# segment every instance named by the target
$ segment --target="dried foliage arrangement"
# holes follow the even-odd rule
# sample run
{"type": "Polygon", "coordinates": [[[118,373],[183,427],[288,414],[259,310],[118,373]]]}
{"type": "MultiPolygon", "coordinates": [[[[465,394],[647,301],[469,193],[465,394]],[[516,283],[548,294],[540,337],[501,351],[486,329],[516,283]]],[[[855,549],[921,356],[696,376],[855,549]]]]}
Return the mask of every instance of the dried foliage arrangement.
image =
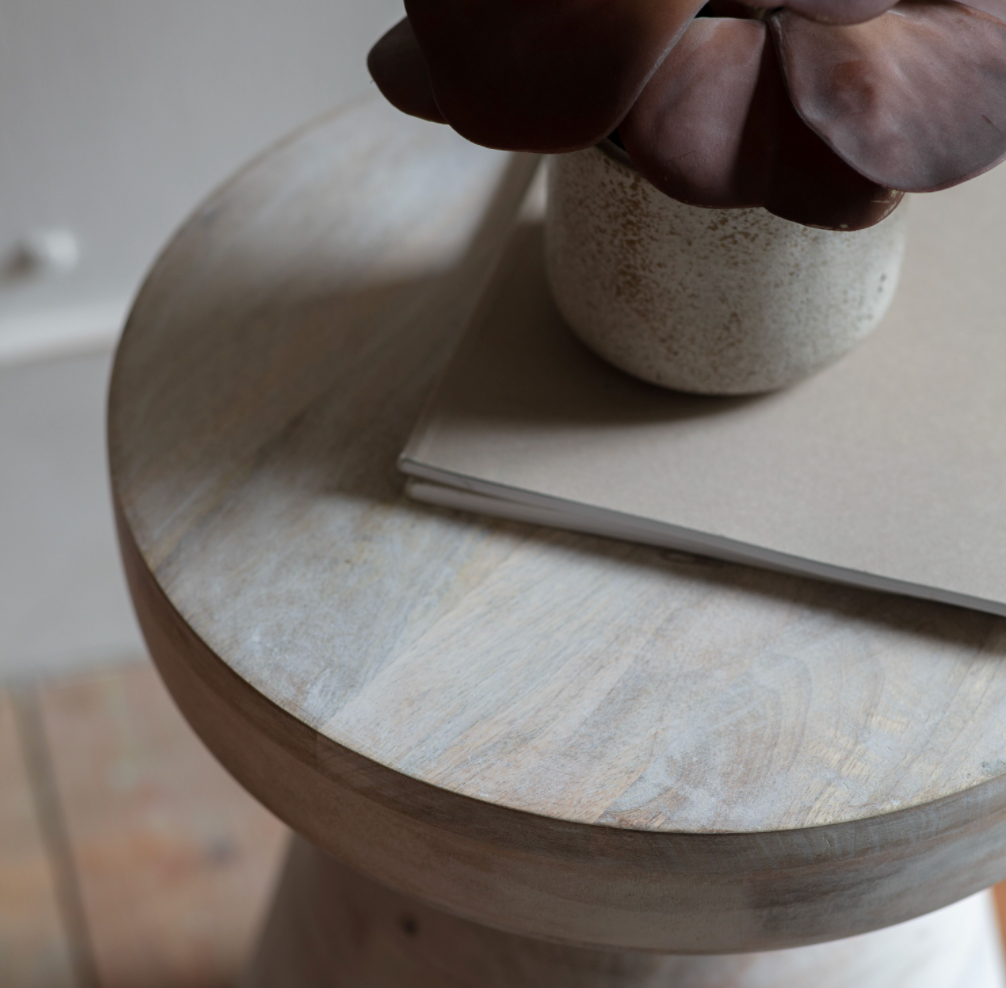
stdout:
{"type": "Polygon", "coordinates": [[[1006,0],[784,0],[502,0],[405,0],[408,17],[386,34],[371,51],[368,65],[379,88],[394,106],[416,116],[447,123],[468,139],[489,147],[540,152],[565,152],[589,147],[614,134],[640,173],[664,193],[683,202],[712,208],[763,206],[772,213],[808,226],[852,230],[872,226],[893,211],[905,192],[939,191],[982,173],[1006,158],[1006,0]]]}

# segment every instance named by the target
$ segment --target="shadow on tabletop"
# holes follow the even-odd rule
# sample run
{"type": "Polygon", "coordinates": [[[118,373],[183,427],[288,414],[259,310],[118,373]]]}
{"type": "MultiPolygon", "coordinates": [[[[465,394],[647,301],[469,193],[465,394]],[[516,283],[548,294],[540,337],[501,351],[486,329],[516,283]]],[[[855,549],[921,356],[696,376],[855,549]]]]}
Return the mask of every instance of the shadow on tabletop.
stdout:
{"type": "MultiPolygon", "coordinates": [[[[453,525],[497,531],[560,547],[563,552],[681,575],[710,587],[771,599],[846,621],[878,626],[905,635],[955,644],[993,658],[1006,657],[1006,635],[999,644],[1000,619],[988,614],[592,536],[560,532],[422,505],[407,498],[396,462],[430,392],[464,328],[493,266],[507,210],[513,210],[515,187],[528,179],[516,165],[505,178],[478,231],[455,267],[382,283],[332,285],[322,269],[291,286],[288,267],[271,267],[255,255],[239,266],[230,286],[215,282],[201,312],[187,316],[193,345],[200,348],[201,394],[214,403],[185,409],[181,414],[198,420],[206,457],[230,454],[228,431],[240,420],[249,436],[257,432],[264,441],[247,440],[254,458],[232,476],[237,484],[268,461],[270,481],[317,495],[342,496],[398,507],[417,518],[450,518],[453,525]],[[249,285],[257,299],[254,320],[247,318],[249,285]],[[212,412],[227,407],[228,419],[216,423],[212,412]],[[254,276],[275,269],[274,281],[254,276]]],[[[572,364],[617,398],[618,424],[726,414],[755,402],[772,402],[772,395],[725,399],[682,395],[640,382],[608,366],[566,332],[552,341],[565,349],[572,364]]],[[[569,422],[575,429],[612,424],[581,404],[569,422]]]]}

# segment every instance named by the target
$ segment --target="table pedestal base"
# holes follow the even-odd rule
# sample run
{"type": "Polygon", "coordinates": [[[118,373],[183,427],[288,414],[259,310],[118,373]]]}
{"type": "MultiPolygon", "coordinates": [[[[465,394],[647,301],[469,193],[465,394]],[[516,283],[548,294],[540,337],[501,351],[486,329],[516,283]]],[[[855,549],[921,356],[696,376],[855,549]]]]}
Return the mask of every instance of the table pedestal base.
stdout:
{"type": "Polygon", "coordinates": [[[935,988],[1002,988],[1006,985],[992,893],[983,893],[924,917],[885,930],[830,943],[768,953],[713,956],[669,956],[573,948],[500,932],[450,915],[388,889],[340,865],[302,839],[295,837],[257,955],[245,981],[245,988],[539,988],[935,988]]]}

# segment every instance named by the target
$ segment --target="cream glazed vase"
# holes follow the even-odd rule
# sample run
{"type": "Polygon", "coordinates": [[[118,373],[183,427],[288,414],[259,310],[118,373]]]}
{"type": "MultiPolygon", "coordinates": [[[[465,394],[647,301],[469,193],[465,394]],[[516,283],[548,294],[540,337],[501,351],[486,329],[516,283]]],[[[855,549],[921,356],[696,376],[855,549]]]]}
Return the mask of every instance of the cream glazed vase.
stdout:
{"type": "Polygon", "coordinates": [[[682,204],[661,193],[637,173],[625,153],[607,141],[599,147],[552,157],[549,162],[546,253],[549,280],[558,309],[581,340],[610,363],[644,380],[673,389],[704,394],[737,395],[772,391],[803,379],[841,357],[874,329],[891,303],[898,282],[906,235],[906,210],[903,204],[874,228],[853,232],[812,229],[775,216],[762,209],[707,209],[682,204]]]}

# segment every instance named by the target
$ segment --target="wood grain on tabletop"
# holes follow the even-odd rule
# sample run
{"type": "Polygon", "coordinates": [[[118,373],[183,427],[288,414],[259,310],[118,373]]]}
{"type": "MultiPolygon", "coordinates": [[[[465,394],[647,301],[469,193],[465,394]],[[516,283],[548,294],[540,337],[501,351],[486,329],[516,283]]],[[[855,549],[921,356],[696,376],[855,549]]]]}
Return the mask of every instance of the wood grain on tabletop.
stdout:
{"type": "Polygon", "coordinates": [[[25,754],[17,728],[14,706],[9,693],[0,691],[0,984],[14,988],[67,988],[76,985],[70,948],[64,929],[57,894],[56,877],[33,796],[25,754]]]}
{"type": "Polygon", "coordinates": [[[528,163],[469,145],[448,131],[364,101],[302,133],[246,170],[197,212],[164,254],[141,293],[120,348],[111,393],[109,433],[113,482],[131,584],[151,649],[187,717],[236,776],[301,832],[383,881],[495,926],[587,943],[718,951],[798,944],[863,931],[936,908],[1006,876],[1006,621],[976,613],[623,544],[434,510],[407,501],[394,461],[468,312],[513,210],[528,163]]]}
{"type": "Polygon", "coordinates": [[[175,988],[213,988],[230,983],[243,966],[261,921],[282,848],[285,829],[245,793],[208,754],[178,714],[152,667],[137,664],[86,677],[59,680],[40,687],[40,705],[101,988],[175,988]]]}

